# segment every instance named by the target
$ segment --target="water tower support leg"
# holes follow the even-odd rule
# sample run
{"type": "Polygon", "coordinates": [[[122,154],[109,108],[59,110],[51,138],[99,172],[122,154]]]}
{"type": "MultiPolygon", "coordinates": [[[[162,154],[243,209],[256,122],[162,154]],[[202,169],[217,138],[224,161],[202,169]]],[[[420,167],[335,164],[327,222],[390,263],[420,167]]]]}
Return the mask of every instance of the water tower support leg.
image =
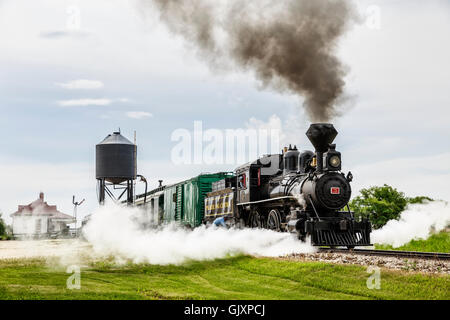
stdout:
{"type": "Polygon", "coordinates": [[[133,197],[134,193],[133,186],[133,180],[128,180],[127,183],[127,203],[128,205],[133,204],[134,200],[133,197]]]}
{"type": "Polygon", "coordinates": [[[103,179],[98,179],[99,193],[99,204],[103,205],[105,200],[105,180],[103,179]]]}

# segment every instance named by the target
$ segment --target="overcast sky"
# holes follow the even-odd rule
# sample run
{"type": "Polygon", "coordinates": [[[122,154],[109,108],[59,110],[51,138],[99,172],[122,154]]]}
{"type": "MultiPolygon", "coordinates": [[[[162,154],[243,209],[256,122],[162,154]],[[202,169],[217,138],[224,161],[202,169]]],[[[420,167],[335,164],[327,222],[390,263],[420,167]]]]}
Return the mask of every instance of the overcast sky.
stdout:
{"type": "MultiPolygon", "coordinates": [[[[255,127],[271,127],[281,129],[287,142],[311,149],[304,133],[309,125],[298,98],[262,89],[250,72],[212,72],[199,58],[195,50],[178,37],[172,35],[159,21],[156,12],[142,12],[136,1],[102,0],[59,1],[55,0],[0,0],[0,134],[0,176],[3,180],[0,189],[0,210],[7,220],[18,204],[26,204],[36,199],[40,190],[45,192],[47,201],[67,213],[72,214],[72,194],[87,201],[79,210],[83,216],[96,208],[95,145],[118,127],[131,140],[137,130],[139,172],[147,177],[153,187],[159,179],[171,182],[213,170],[233,170],[235,166],[219,165],[175,166],[171,161],[171,151],[175,144],[171,139],[172,132],[179,128],[193,130],[194,120],[202,120],[204,129],[229,129],[255,127]]],[[[339,133],[336,143],[343,156],[344,170],[351,170],[354,176],[354,195],[362,187],[387,183],[410,195],[423,195],[450,200],[450,119],[450,5],[448,1],[358,1],[358,8],[363,16],[368,8],[379,8],[380,24],[362,23],[352,28],[340,42],[339,56],[350,69],[346,82],[347,94],[354,97],[352,105],[334,123],[339,133]]]]}

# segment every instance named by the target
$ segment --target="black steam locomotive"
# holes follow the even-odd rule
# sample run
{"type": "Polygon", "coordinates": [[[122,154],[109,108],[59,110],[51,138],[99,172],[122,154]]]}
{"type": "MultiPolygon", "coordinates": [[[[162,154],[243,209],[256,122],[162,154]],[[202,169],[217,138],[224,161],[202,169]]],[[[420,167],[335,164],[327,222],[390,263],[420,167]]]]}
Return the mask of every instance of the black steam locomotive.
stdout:
{"type": "Polygon", "coordinates": [[[310,151],[299,152],[296,147],[285,148],[282,154],[267,155],[237,168],[234,175],[213,184],[213,191],[207,194],[205,201],[205,220],[210,221],[226,211],[236,223],[250,227],[268,228],[277,231],[287,231],[296,232],[300,240],[305,240],[309,235],[314,246],[345,246],[349,248],[370,245],[371,223],[366,219],[356,221],[348,205],[351,195],[352,173],[345,175],[341,171],[341,153],[336,150],[336,145],[332,143],[338,133],[332,124],[312,124],[306,134],[315,149],[314,153],[310,151]]]}

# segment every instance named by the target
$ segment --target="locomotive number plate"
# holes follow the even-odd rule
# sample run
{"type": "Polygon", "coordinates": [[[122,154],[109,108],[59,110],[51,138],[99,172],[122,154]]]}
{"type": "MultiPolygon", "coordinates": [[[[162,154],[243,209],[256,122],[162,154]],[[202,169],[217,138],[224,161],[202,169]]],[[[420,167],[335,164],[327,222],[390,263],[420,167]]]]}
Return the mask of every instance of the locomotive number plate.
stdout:
{"type": "Polygon", "coordinates": [[[339,195],[340,193],[340,188],[338,187],[332,187],[331,190],[331,194],[339,195]]]}

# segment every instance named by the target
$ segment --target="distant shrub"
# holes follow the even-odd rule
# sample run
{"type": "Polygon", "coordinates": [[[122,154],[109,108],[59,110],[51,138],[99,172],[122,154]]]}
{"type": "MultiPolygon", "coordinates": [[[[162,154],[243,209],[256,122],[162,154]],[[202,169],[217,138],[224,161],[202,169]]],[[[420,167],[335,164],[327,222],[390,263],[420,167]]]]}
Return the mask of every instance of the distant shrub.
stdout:
{"type": "Polygon", "coordinates": [[[3,239],[4,236],[5,238],[7,234],[6,233],[7,228],[5,223],[2,218],[2,213],[0,213],[0,239],[3,239]]]}
{"type": "Polygon", "coordinates": [[[429,201],[434,201],[433,199],[426,196],[416,196],[418,197],[408,198],[407,197],[407,202],[410,204],[422,204],[429,201]]]}
{"type": "Polygon", "coordinates": [[[6,224],[2,218],[2,214],[0,211],[0,240],[12,240],[13,238],[12,234],[12,230],[10,226],[6,225],[6,224]]]}
{"type": "Polygon", "coordinates": [[[406,197],[404,193],[386,184],[382,186],[375,186],[361,190],[359,195],[350,202],[350,206],[357,218],[368,216],[374,229],[382,228],[389,220],[395,219],[399,219],[401,212],[404,211],[408,204],[419,204],[434,200],[425,196],[419,196],[411,198],[406,197]]]}

